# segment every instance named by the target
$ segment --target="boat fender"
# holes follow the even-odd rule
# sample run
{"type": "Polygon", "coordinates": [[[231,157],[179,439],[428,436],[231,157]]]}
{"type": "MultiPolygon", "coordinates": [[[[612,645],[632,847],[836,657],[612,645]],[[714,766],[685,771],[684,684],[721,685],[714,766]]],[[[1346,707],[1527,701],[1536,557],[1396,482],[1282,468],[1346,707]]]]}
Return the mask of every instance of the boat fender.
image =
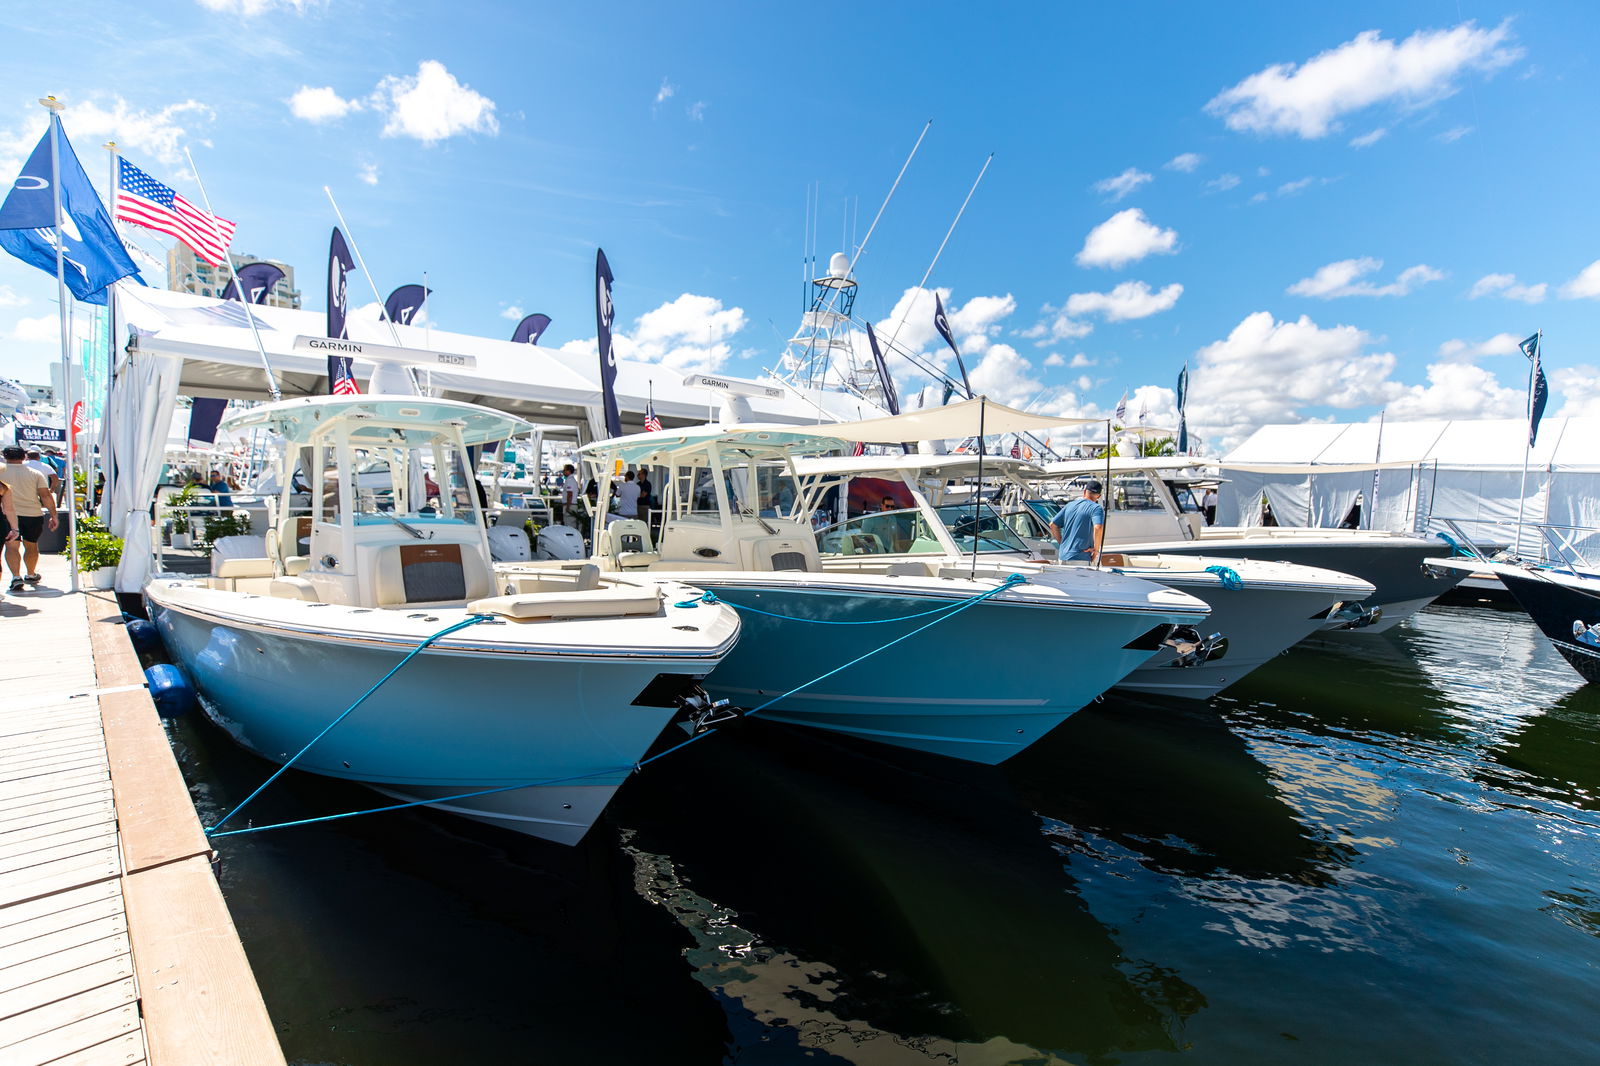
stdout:
{"type": "Polygon", "coordinates": [[[141,654],[152,654],[162,649],[159,632],[153,623],[140,618],[127,622],[126,629],[130,641],[135,651],[141,654]]]}
{"type": "Polygon", "coordinates": [[[194,708],[197,701],[195,693],[188,680],[176,666],[169,664],[157,664],[145,670],[146,681],[152,699],[160,716],[164,718],[179,718],[194,708]]]}

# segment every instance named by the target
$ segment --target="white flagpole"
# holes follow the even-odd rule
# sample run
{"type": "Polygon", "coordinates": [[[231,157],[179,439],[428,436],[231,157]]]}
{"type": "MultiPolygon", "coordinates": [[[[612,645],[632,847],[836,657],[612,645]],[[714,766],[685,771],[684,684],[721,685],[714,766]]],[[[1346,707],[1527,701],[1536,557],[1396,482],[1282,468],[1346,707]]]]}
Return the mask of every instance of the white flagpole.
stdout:
{"type": "Polygon", "coordinates": [[[208,196],[188,148],[184,147],[185,156],[195,177],[214,235],[223,246],[224,263],[232,277],[234,288],[241,302],[265,371],[269,392],[273,401],[281,400],[281,393],[275,380],[270,362],[259,333],[252,306],[251,295],[244,287],[232,265],[230,254],[231,240],[225,239],[215,214],[211,207],[208,196]]]}
{"type": "Polygon", "coordinates": [[[73,409],[72,364],[70,349],[70,315],[69,296],[64,280],[64,256],[60,178],[60,128],[59,113],[65,107],[51,95],[38,101],[51,113],[51,183],[53,198],[55,241],[63,388],[63,407],[68,448],[63,492],[66,500],[70,570],[70,593],[80,592],[74,502],[75,440],[72,413],[73,409]]]}
{"type": "Polygon", "coordinates": [[[1371,496],[1363,510],[1362,527],[1370,530],[1374,528],[1373,521],[1375,517],[1381,470],[1377,464],[1381,463],[1381,445],[1386,413],[1386,408],[1380,411],[1380,418],[1375,449],[1375,464],[1371,496]]]}
{"type": "Polygon", "coordinates": [[[1525,497],[1529,457],[1531,449],[1531,429],[1533,398],[1537,360],[1542,343],[1542,328],[1535,333],[1534,355],[1530,360],[1529,381],[1525,406],[1525,420],[1528,424],[1528,434],[1525,438],[1524,453],[1519,491],[1519,509],[1513,549],[1513,554],[1520,557],[1526,496],[1525,497]]]}

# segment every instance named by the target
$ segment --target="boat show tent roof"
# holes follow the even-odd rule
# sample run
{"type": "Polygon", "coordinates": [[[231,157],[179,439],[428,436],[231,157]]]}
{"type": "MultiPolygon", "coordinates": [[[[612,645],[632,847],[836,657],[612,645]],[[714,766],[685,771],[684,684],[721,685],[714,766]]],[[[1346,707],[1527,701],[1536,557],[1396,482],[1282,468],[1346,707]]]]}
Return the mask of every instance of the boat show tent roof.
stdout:
{"type": "MultiPolygon", "coordinates": [[[[181,361],[179,394],[261,400],[270,398],[256,335],[285,397],[327,393],[326,353],[297,349],[296,338],[325,338],[325,313],[253,305],[254,333],[241,303],[121,284],[118,310],[134,335],[135,351],[181,361]]],[[[482,404],[535,421],[589,427],[591,437],[599,434],[602,397],[598,365],[585,365],[580,357],[537,346],[431,329],[351,318],[347,327],[351,341],[469,358],[473,366],[425,369],[426,382],[449,398],[482,404]]],[[[684,371],[660,364],[618,360],[616,394],[625,429],[642,429],[647,402],[665,423],[702,423],[720,395],[684,384],[684,371]]],[[[783,395],[747,397],[755,420],[807,424],[873,417],[885,413],[867,401],[841,393],[799,389],[773,382],[783,395]]],[[[375,366],[358,355],[354,360],[354,374],[365,386],[375,366]]]]}
{"type": "Polygon", "coordinates": [[[1554,417],[1541,420],[1537,443],[1527,451],[1527,478],[1522,476],[1529,424],[1523,419],[1283,425],[1264,426],[1220,462],[1225,481],[1219,492],[1217,521],[1222,524],[1249,524],[1256,520],[1264,497],[1281,525],[1337,526],[1361,496],[1365,512],[1361,523],[1372,527],[1432,532],[1445,530],[1443,519],[1454,519],[1476,542],[1509,545],[1517,541],[1519,512],[1524,523],[1521,547],[1536,554],[1544,539],[1525,524],[1555,525],[1593,555],[1599,546],[1600,501],[1600,417],[1554,417]]]}

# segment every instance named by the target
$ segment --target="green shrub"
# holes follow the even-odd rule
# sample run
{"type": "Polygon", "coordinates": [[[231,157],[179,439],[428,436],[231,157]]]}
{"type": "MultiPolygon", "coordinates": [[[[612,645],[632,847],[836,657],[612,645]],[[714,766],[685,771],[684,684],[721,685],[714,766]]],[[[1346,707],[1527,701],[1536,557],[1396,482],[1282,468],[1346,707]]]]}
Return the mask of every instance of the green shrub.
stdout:
{"type": "Polygon", "coordinates": [[[86,520],[79,524],[77,538],[79,569],[87,572],[118,565],[123,549],[123,540],[108,532],[97,520],[86,520]]]}

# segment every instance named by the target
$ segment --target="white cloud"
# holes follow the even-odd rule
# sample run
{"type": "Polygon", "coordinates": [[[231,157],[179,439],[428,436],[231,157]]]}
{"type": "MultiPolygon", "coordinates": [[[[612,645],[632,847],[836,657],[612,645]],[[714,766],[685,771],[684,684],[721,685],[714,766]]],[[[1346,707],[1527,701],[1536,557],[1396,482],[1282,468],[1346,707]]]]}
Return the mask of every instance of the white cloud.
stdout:
{"type": "Polygon", "coordinates": [[[1073,368],[1079,368],[1092,367],[1098,365],[1098,360],[1092,359],[1080,352],[1075,354],[1068,365],[1073,368]]]}
{"type": "Polygon", "coordinates": [[[1438,350],[1440,360],[1454,362],[1470,362],[1480,357],[1513,354],[1518,352],[1521,338],[1509,333],[1499,333],[1484,341],[1475,344],[1459,339],[1448,340],[1441,344],[1438,350]]]}
{"type": "Polygon", "coordinates": [[[1313,183],[1315,179],[1310,176],[1281,184],[1277,190],[1277,195],[1281,197],[1298,194],[1313,183]]]}
{"type": "Polygon", "coordinates": [[[654,103],[658,105],[672,98],[676,92],[676,87],[670,83],[668,79],[664,77],[654,99],[654,103]]]}
{"type": "Polygon", "coordinates": [[[1205,183],[1205,188],[1217,192],[1226,192],[1241,184],[1241,178],[1235,173],[1225,173],[1205,183]]]}
{"type": "MultiPolygon", "coordinates": [[[[748,324],[742,308],[726,308],[715,298],[685,293],[674,300],[663,304],[640,316],[631,331],[619,331],[614,334],[615,352],[619,358],[657,363],[685,371],[718,369],[736,354],[728,341],[748,324]]],[[[595,358],[598,350],[596,337],[572,342],[560,346],[562,351],[595,358]]],[[[510,319],[512,307],[500,313],[510,319]]]]}
{"type": "Polygon", "coordinates": [[[1591,299],[1600,298],[1600,260],[1596,260],[1563,286],[1559,292],[1563,299],[1591,299]]]}
{"type": "Polygon", "coordinates": [[[58,343],[61,337],[59,316],[55,314],[48,314],[37,317],[26,317],[18,319],[11,333],[11,339],[21,342],[39,342],[58,343]]]}
{"type": "Polygon", "coordinates": [[[1196,153],[1189,152],[1178,155],[1164,164],[1164,168],[1186,173],[1192,173],[1204,161],[1204,157],[1196,153]]]}
{"type": "Polygon", "coordinates": [[[1452,143],[1475,131],[1473,126],[1457,126],[1436,135],[1435,140],[1447,144],[1452,143]]]}
{"type": "Polygon", "coordinates": [[[1475,283],[1468,294],[1468,299],[1477,299],[1488,296],[1497,296],[1530,304],[1542,303],[1547,296],[1548,283],[1526,284],[1519,283],[1514,274],[1496,274],[1484,275],[1475,283]]]}
{"type": "Polygon", "coordinates": [[[319,0],[197,0],[202,6],[214,12],[232,14],[248,17],[253,17],[274,9],[290,9],[300,15],[313,6],[320,6],[319,0]]]}
{"type": "Polygon", "coordinates": [[[1025,407],[1036,398],[1045,387],[1043,382],[1033,374],[1033,365],[1008,344],[993,344],[970,371],[970,379],[974,392],[1011,406],[1025,407]]]}
{"type": "Polygon", "coordinates": [[[1267,201],[1269,196],[1264,192],[1256,192],[1251,198],[1249,202],[1252,204],[1262,203],[1267,201]]]}
{"type": "Polygon", "coordinates": [[[526,313],[521,306],[512,304],[506,307],[500,311],[500,317],[513,321],[519,322],[525,317],[526,313]]]}
{"type": "Polygon", "coordinates": [[[709,106],[706,101],[697,101],[693,104],[688,106],[685,110],[686,115],[693,121],[699,122],[703,122],[706,110],[709,106]]]}
{"type": "Polygon", "coordinates": [[[1387,400],[1386,416],[1397,421],[1413,421],[1433,419],[1477,419],[1515,416],[1522,411],[1526,398],[1521,390],[1502,387],[1492,373],[1470,362],[1440,362],[1427,367],[1428,386],[1404,386],[1387,400]]]}
{"type": "Polygon", "coordinates": [[[1062,367],[1067,365],[1066,359],[1058,353],[1051,353],[1044,361],[1045,367],[1062,367]]]}
{"type": "Polygon", "coordinates": [[[1183,284],[1173,283],[1156,292],[1144,281],[1128,281],[1120,284],[1108,293],[1093,292],[1070,294],[1064,309],[1069,316],[1081,316],[1089,314],[1103,314],[1106,320],[1111,322],[1141,319],[1171,309],[1176,303],[1184,290],[1183,284]]]}
{"type": "Polygon", "coordinates": [[[1378,31],[1368,31],[1297,66],[1288,62],[1269,66],[1217,95],[1204,108],[1235,131],[1319,138],[1338,128],[1342,117],[1385,102],[1409,109],[1426,105],[1456,93],[1458,79],[1469,70],[1491,74],[1520,58],[1523,50],[1506,44],[1511,35],[1508,22],[1493,29],[1481,29],[1469,21],[1447,30],[1420,30],[1399,43],[1381,38],[1378,31]]]}
{"type": "Polygon", "coordinates": [[[1581,416],[1600,416],[1600,370],[1590,364],[1564,367],[1554,367],[1549,370],[1552,398],[1558,396],[1563,400],[1562,407],[1555,414],[1562,417],[1581,416]]]}
{"type": "Polygon", "coordinates": [[[1130,167],[1118,175],[1096,182],[1093,187],[1095,191],[1108,195],[1112,202],[1120,201],[1143,185],[1152,181],[1154,177],[1149,173],[1130,167]]]}
{"type": "Polygon", "coordinates": [[[362,165],[358,173],[359,180],[370,186],[376,186],[379,182],[379,166],[375,163],[367,163],[362,165]]]}
{"type": "Polygon", "coordinates": [[[499,127],[493,101],[462,84],[437,60],[423,60],[415,76],[388,76],[379,83],[372,99],[388,114],[382,135],[411,137],[426,144],[467,132],[498,133],[499,127]]]}
{"type": "MultiPolygon", "coordinates": [[[[77,144],[115,140],[124,153],[137,156],[142,164],[152,160],[167,164],[178,164],[182,159],[182,145],[194,139],[192,126],[197,123],[210,123],[215,117],[211,108],[197,100],[189,99],[154,110],[137,108],[118,95],[67,104],[62,118],[77,144]]],[[[30,116],[11,131],[0,133],[0,171],[9,175],[19,170],[47,128],[45,122],[30,116]]],[[[175,179],[171,174],[156,174],[169,184],[175,179]]]]}
{"type": "Polygon", "coordinates": [[[347,113],[363,109],[360,101],[341,97],[331,86],[317,87],[301,86],[287,102],[294,117],[316,124],[342,119],[347,113]]]}
{"type": "Polygon", "coordinates": [[[1117,213],[1089,233],[1082,250],[1075,257],[1079,265],[1118,268],[1152,254],[1174,254],[1177,249],[1177,232],[1172,229],[1162,229],[1151,223],[1140,209],[1130,208],[1117,213]]]}
{"type": "Polygon", "coordinates": [[[1287,293],[1326,300],[1350,296],[1404,296],[1423,284],[1444,279],[1445,274],[1424,264],[1413,266],[1402,272],[1395,281],[1385,285],[1377,285],[1362,278],[1382,268],[1383,261],[1368,257],[1333,262],[1322,267],[1311,277],[1302,279],[1289,287],[1287,293]]]}
{"type": "Polygon", "coordinates": [[[1366,148],[1376,143],[1387,135],[1389,129],[1380,127],[1352,139],[1349,143],[1354,148],[1366,148]]]}
{"type": "Polygon", "coordinates": [[[18,307],[25,306],[32,301],[27,297],[16,294],[9,286],[0,285],[0,307],[18,307]]]}

